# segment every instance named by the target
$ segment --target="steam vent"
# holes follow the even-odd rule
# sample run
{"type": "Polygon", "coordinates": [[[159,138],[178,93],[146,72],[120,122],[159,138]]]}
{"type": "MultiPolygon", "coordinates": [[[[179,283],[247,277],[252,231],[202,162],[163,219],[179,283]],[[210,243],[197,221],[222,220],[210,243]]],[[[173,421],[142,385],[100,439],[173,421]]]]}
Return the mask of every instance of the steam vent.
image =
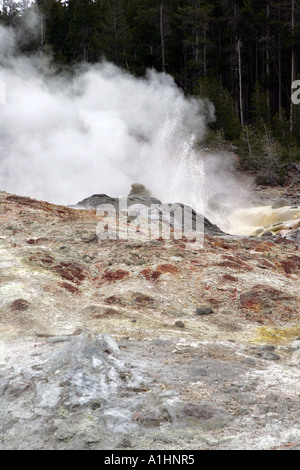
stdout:
{"type": "Polygon", "coordinates": [[[132,196],[138,196],[147,197],[151,197],[151,191],[147,189],[144,185],[136,183],[134,183],[133,185],[132,183],[130,194],[129,192],[129,197],[132,196]]]}
{"type": "MultiPolygon", "coordinates": [[[[151,221],[158,217],[170,225],[170,212],[171,214],[171,223],[173,227],[177,227],[181,232],[184,228],[184,225],[189,228],[191,232],[198,230],[214,236],[225,235],[221,229],[212,223],[205,217],[201,214],[197,214],[195,210],[189,206],[179,203],[163,203],[158,199],[151,195],[151,191],[141,184],[133,183],[130,192],[126,200],[126,204],[130,210],[131,215],[135,209],[134,214],[138,217],[147,218],[151,221]],[[178,212],[178,218],[176,215],[178,212]]],[[[104,194],[99,194],[86,198],[73,207],[89,209],[96,209],[105,205],[112,205],[117,212],[120,207],[120,198],[111,197],[104,194]]]]}

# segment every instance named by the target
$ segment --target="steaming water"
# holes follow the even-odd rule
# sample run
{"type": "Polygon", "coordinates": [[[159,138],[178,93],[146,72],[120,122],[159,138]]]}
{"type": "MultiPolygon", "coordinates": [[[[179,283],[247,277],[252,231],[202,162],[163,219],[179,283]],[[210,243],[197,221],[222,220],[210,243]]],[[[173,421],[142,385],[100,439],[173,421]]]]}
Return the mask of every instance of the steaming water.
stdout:
{"type": "Polygon", "coordinates": [[[181,110],[177,110],[173,115],[169,115],[158,134],[156,151],[153,160],[154,170],[154,174],[150,181],[147,180],[147,175],[145,175],[145,183],[149,185],[156,196],[164,202],[174,203],[179,202],[190,205],[199,212],[203,213],[205,202],[205,173],[204,164],[200,154],[195,147],[197,138],[195,134],[187,135],[183,123],[183,118],[181,110]]]}
{"type": "Polygon", "coordinates": [[[245,208],[236,210],[229,214],[228,221],[231,233],[237,235],[253,235],[257,234],[257,230],[264,228],[280,229],[288,229],[293,228],[298,220],[300,223],[300,208],[286,207],[274,209],[270,206],[260,206],[258,207],[245,208]]]}

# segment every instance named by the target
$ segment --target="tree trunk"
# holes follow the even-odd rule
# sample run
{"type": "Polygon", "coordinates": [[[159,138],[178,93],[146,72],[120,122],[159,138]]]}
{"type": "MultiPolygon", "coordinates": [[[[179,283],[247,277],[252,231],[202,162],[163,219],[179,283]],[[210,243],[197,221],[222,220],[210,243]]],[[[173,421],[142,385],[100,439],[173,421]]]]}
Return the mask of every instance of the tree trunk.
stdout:
{"type": "Polygon", "coordinates": [[[160,27],[161,45],[162,63],[162,72],[164,72],[166,71],[165,60],[165,46],[164,27],[164,2],[162,1],[160,8],[160,27]]]}
{"type": "MultiPolygon", "coordinates": [[[[283,119],[282,110],[282,42],[281,31],[279,32],[278,43],[278,104],[279,116],[279,120],[281,123],[283,119]]],[[[278,12],[278,19],[280,23],[281,21],[281,10],[279,7],[278,12]]]]}
{"type": "Polygon", "coordinates": [[[185,91],[188,87],[188,83],[187,68],[187,49],[185,44],[183,44],[183,71],[182,84],[185,91]]]}
{"type": "Polygon", "coordinates": [[[258,38],[256,33],[255,50],[255,83],[258,79],[258,38]]]}
{"type": "Polygon", "coordinates": [[[239,81],[239,96],[240,114],[240,118],[242,126],[244,126],[243,108],[243,104],[242,85],[242,75],[241,56],[241,50],[242,44],[240,39],[238,39],[237,45],[236,47],[238,55],[238,61],[239,81]]]}
{"type": "Polygon", "coordinates": [[[115,50],[115,59],[117,63],[118,61],[118,54],[119,56],[118,49],[118,28],[117,17],[116,6],[114,2],[113,13],[113,24],[114,32],[115,50]]]}
{"type": "MultiPolygon", "coordinates": [[[[198,64],[199,60],[199,39],[198,28],[196,28],[195,35],[195,63],[198,64]]],[[[197,19],[198,17],[198,5],[196,0],[195,5],[195,15],[197,19]]]]}
{"type": "Polygon", "coordinates": [[[124,45],[124,42],[123,44],[123,55],[126,67],[127,70],[130,71],[129,63],[128,62],[126,53],[124,45]]]}
{"type": "MultiPolygon", "coordinates": [[[[295,47],[294,42],[292,48],[291,61],[291,84],[295,81],[296,77],[296,73],[295,54],[295,47]]],[[[292,12],[291,19],[291,25],[293,40],[294,41],[295,21],[295,0],[292,0],[291,7],[292,12]]],[[[292,133],[294,130],[294,109],[292,100],[291,99],[290,106],[290,132],[292,133]]],[[[291,96],[293,92],[293,90],[292,85],[291,87],[291,96]]]]}
{"type": "Polygon", "coordinates": [[[199,38],[198,31],[196,31],[195,34],[195,63],[198,64],[199,60],[199,38]]]}
{"type": "Polygon", "coordinates": [[[83,60],[84,64],[87,64],[88,60],[87,51],[87,47],[86,40],[84,40],[83,45],[83,60]]]}
{"type": "Polygon", "coordinates": [[[268,115],[270,115],[270,90],[269,86],[270,70],[270,49],[269,45],[270,37],[270,5],[268,1],[267,8],[267,26],[266,47],[266,72],[267,84],[267,88],[266,92],[267,100],[268,115]]]}
{"type": "Polygon", "coordinates": [[[279,36],[279,42],[278,61],[278,101],[279,115],[279,119],[281,122],[283,117],[282,114],[282,69],[281,50],[281,36],[279,36]]]}
{"type": "Polygon", "coordinates": [[[41,13],[40,18],[40,51],[41,55],[43,54],[43,50],[45,37],[45,27],[43,15],[41,13]]]}
{"type": "Polygon", "coordinates": [[[206,24],[204,27],[203,37],[204,35],[204,42],[203,59],[203,71],[205,77],[207,74],[207,53],[206,38],[207,40],[206,24]]]}

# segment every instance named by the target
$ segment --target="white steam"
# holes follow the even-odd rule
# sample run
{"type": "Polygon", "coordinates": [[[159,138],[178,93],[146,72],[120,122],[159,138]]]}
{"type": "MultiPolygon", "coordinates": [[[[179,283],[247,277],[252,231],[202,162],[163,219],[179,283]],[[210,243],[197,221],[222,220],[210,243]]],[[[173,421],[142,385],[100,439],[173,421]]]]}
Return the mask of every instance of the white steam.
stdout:
{"type": "Polygon", "coordinates": [[[207,122],[214,119],[214,106],[207,100],[198,100],[186,97],[169,75],[149,70],[144,78],[137,78],[104,61],[96,65],[74,70],[72,74],[62,73],[58,75],[53,72],[50,58],[41,55],[27,56],[18,53],[18,45],[24,45],[38,30],[37,18],[33,10],[16,34],[9,29],[0,28],[0,190],[61,204],[72,205],[93,194],[105,193],[111,196],[128,195],[132,183],[141,183],[147,186],[155,197],[170,203],[180,202],[188,204],[225,230],[231,232],[227,217],[233,208],[248,205],[250,190],[245,188],[248,182],[238,180],[232,158],[227,154],[213,154],[194,145],[205,135],[207,122]]]}
{"type": "Polygon", "coordinates": [[[145,183],[155,196],[167,202],[203,203],[204,192],[204,174],[203,163],[193,147],[193,140],[204,135],[207,121],[213,118],[213,106],[206,102],[186,98],[169,75],[149,71],[144,79],[138,79],[106,62],[80,70],[74,78],[64,75],[57,76],[51,73],[47,59],[38,56],[29,58],[16,53],[15,39],[11,31],[0,28],[0,78],[6,85],[6,104],[0,106],[0,162],[1,166],[0,189],[56,203],[72,204],[92,194],[104,193],[114,196],[127,195],[133,182],[145,183]]]}

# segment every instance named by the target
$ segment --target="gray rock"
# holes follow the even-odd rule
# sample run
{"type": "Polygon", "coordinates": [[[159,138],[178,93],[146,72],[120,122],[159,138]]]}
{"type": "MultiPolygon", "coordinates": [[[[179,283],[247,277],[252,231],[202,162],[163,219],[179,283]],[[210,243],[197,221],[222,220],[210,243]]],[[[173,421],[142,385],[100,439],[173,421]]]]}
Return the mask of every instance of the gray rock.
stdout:
{"type": "Polygon", "coordinates": [[[196,310],[196,315],[200,316],[204,315],[208,315],[213,313],[213,311],[211,307],[207,306],[202,306],[204,307],[197,307],[196,310]]]}
{"type": "Polygon", "coordinates": [[[263,358],[261,359],[270,360],[280,360],[280,356],[275,353],[268,351],[267,351],[263,353],[261,357],[263,358]]]}
{"type": "Polygon", "coordinates": [[[64,335],[62,336],[55,336],[47,338],[47,342],[50,343],[57,343],[71,341],[72,338],[69,336],[64,335]]]}
{"type": "Polygon", "coordinates": [[[300,349],[300,340],[296,340],[292,342],[290,347],[292,350],[296,350],[300,349]]]}
{"type": "Polygon", "coordinates": [[[151,205],[160,205],[161,201],[154,197],[149,196],[133,195],[126,198],[111,197],[105,194],[97,194],[84,199],[74,206],[75,207],[89,209],[97,209],[101,206],[107,206],[107,210],[111,205],[117,212],[120,208],[120,203],[125,202],[127,207],[130,207],[137,204],[140,204],[146,207],[151,207],[151,205]]]}
{"type": "Polygon", "coordinates": [[[8,388],[9,386],[9,380],[5,379],[1,379],[0,382],[0,398],[3,395],[8,388]]]}
{"type": "Polygon", "coordinates": [[[269,230],[267,230],[260,236],[265,237],[273,236],[273,233],[269,230]]]}
{"type": "Polygon", "coordinates": [[[184,322],[180,320],[179,320],[175,322],[175,326],[177,326],[179,328],[184,328],[185,326],[184,322]]]}
{"type": "Polygon", "coordinates": [[[221,429],[228,425],[233,420],[233,416],[223,407],[218,407],[208,402],[205,402],[199,405],[195,404],[186,404],[181,410],[180,415],[187,420],[192,424],[204,430],[208,431],[221,429]]]}
{"type": "Polygon", "coordinates": [[[54,381],[50,382],[45,381],[37,382],[35,389],[35,395],[33,401],[36,407],[40,408],[49,409],[55,408],[58,403],[60,399],[63,388],[59,385],[62,385],[54,381]]]}
{"type": "Polygon", "coordinates": [[[266,399],[265,397],[266,402],[269,406],[271,404],[278,403],[280,400],[280,396],[276,394],[271,393],[271,394],[266,395],[266,399]]]}
{"type": "Polygon", "coordinates": [[[117,343],[111,336],[104,334],[102,335],[98,335],[98,336],[95,343],[96,348],[103,351],[104,353],[108,353],[114,355],[112,356],[119,357],[120,355],[120,351],[119,347],[117,343]]]}
{"type": "Polygon", "coordinates": [[[243,363],[247,365],[254,366],[255,366],[256,363],[254,359],[250,357],[246,357],[246,358],[242,360],[243,363]]]}
{"type": "Polygon", "coordinates": [[[118,360],[120,353],[117,343],[109,336],[104,334],[95,336],[87,330],[85,332],[71,338],[65,346],[52,354],[45,366],[43,372],[48,377],[48,382],[44,383],[39,383],[37,387],[38,392],[35,398],[35,405],[41,407],[52,407],[57,405],[61,393],[63,393],[65,406],[70,409],[77,406],[88,405],[97,401],[104,401],[121,386],[124,374],[126,375],[126,369],[122,361],[118,360]]]}
{"type": "Polygon", "coordinates": [[[17,397],[24,393],[23,392],[27,390],[31,387],[31,383],[21,379],[21,378],[18,377],[9,383],[8,390],[8,394],[12,397],[17,397]]]}
{"type": "Polygon", "coordinates": [[[292,241],[296,243],[300,243],[300,229],[298,228],[297,228],[289,231],[285,237],[287,239],[292,241]]]}
{"type": "Polygon", "coordinates": [[[232,396],[237,399],[243,403],[247,404],[248,405],[253,405],[257,403],[257,399],[253,395],[241,393],[237,393],[232,396]]]}
{"type": "Polygon", "coordinates": [[[150,407],[148,406],[138,414],[137,420],[138,420],[140,424],[146,427],[151,426],[159,426],[162,422],[171,421],[171,418],[168,413],[167,410],[154,407],[154,406],[150,407]]]}
{"type": "Polygon", "coordinates": [[[232,315],[235,313],[231,310],[223,310],[221,313],[224,315],[232,315]]]}
{"type": "Polygon", "coordinates": [[[208,376],[208,372],[205,366],[201,366],[197,367],[192,370],[193,376],[196,376],[198,379],[198,375],[200,377],[204,377],[208,376]]]}
{"type": "Polygon", "coordinates": [[[284,199],[280,199],[278,200],[272,205],[272,209],[275,209],[283,207],[290,206],[291,204],[290,202],[284,199]]]}
{"type": "Polygon", "coordinates": [[[232,395],[233,395],[239,392],[239,387],[237,386],[231,386],[229,387],[225,389],[224,388],[224,392],[229,394],[232,395]]]}
{"type": "Polygon", "coordinates": [[[74,436],[76,432],[76,430],[71,428],[70,427],[68,424],[63,424],[65,423],[61,424],[55,433],[55,438],[60,441],[63,441],[68,440],[74,436]]]}
{"type": "Polygon", "coordinates": [[[105,309],[105,307],[101,306],[94,305],[90,305],[90,306],[84,308],[83,310],[83,314],[86,315],[101,315],[105,309]]]}
{"type": "Polygon", "coordinates": [[[262,351],[275,351],[275,346],[273,345],[268,344],[266,345],[260,346],[259,350],[260,349],[262,351]]]}

